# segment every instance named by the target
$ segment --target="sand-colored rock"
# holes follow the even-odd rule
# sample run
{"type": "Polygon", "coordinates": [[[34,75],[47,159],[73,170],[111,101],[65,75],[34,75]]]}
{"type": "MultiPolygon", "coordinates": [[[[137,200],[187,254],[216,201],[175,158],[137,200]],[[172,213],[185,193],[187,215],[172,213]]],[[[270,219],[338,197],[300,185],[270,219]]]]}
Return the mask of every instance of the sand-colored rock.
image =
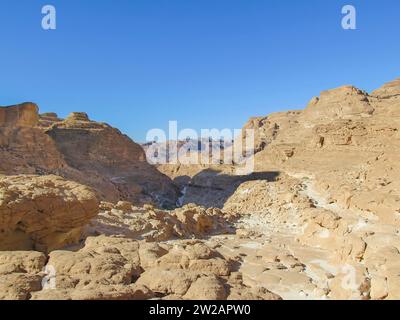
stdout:
{"type": "Polygon", "coordinates": [[[117,130],[104,123],[98,123],[90,120],[86,113],[71,113],[64,121],[56,123],[45,133],[50,136],[70,167],[78,169],[82,174],[80,181],[97,189],[102,199],[115,201],[120,200],[129,200],[133,202],[140,203],[146,199],[145,194],[149,195],[147,202],[153,201],[168,207],[175,205],[177,194],[176,189],[167,177],[161,174],[146,162],[146,157],[142,148],[128,137],[117,130]]]}
{"type": "Polygon", "coordinates": [[[46,257],[43,253],[32,251],[0,251],[0,300],[26,300],[30,298],[32,293],[42,289],[42,279],[44,275],[43,271],[46,264],[46,257]]]}
{"type": "Polygon", "coordinates": [[[397,79],[388,83],[387,83],[380,88],[372,92],[371,95],[376,96],[382,99],[386,99],[395,97],[400,95],[400,79],[397,79]]]}
{"type": "Polygon", "coordinates": [[[26,300],[30,298],[32,293],[41,290],[41,283],[42,277],[38,275],[32,275],[21,273],[12,273],[14,274],[2,275],[0,277],[0,300],[26,300]]]}
{"type": "Polygon", "coordinates": [[[135,207],[130,204],[125,202],[124,204],[119,203],[115,206],[104,207],[98,216],[91,221],[86,230],[86,234],[91,235],[105,234],[106,235],[118,235],[132,238],[143,239],[147,241],[162,241],[179,238],[191,238],[195,237],[200,238],[218,232],[229,230],[233,216],[222,212],[221,210],[213,208],[206,209],[195,205],[189,205],[170,211],[162,210],[151,207],[135,207]]]}
{"type": "Polygon", "coordinates": [[[46,256],[42,253],[33,251],[0,251],[0,275],[4,275],[14,273],[21,273],[34,274],[42,272],[47,260],[46,256]]]}
{"type": "Polygon", "coordinates": [[[154,167],[147,163],[145,153],[141,146],[137,144],[118,130],[106,124],[93,121],[84,113],[72,113],[64,120],[53,113],[39,115],[37,106],[31,102],[19,105],[0,108],[0,173],[8,175],[17,174],[54,174],[89,186],[95,189],[101,199],[116,202],[120,200],[129,200],[139,204],[151,202],[169,208],[175,205],[179,192],[170,179],[161,173],[154,167]]]}
{"type": "Polygon", "coordinates": [[[344,86],[339,88],[321,92],[320,97],[314,98],[311,100],[304,112],[304,115],[312,119],[325,120],[331,121],[333,119],[363,116],[368,116],[373,114],[374,110],[369,101],[367,93],[352,86],[344,86]]]}
{"type": "Polygon", "coordinates": [[[38,127],[40,127],[44,129],[48,129],[53,125],[56,123],[64,121],[55,113],[51,112],[47,113],[44,113],[39,115],[39,120],[38,127]]]}
{"type": "Polygon", "coordinates": [[[0,127],[8,126],[7,127],[13,126],[18,127],[32,127],[36,125],[39,121],[38,110],[38,106],[32,103],[29,102],[7,107],[0,107],[0,127]]]}
{"type": "Polygon", "coordinates": [[[398,277],[395,273],[398,261],[400,217],[399,153],[400,149],[400,111],[399,80],[395,80],[369,94],[352,86],[347,86],[325,91],[311,100],[305,110],[282,112],[250,119],[244,129],[255,129],[255,174],[239,178],[233,174],[235,168],[191,167],[180,165],[175,168],[162,165],[161,170],[177,181],[183,181],[180,175],[187,177],[184,200],[203,205],[216,204],[226,212],[235,212],[240,216],[235,237],[218,241],[218,251],[228,254],[224,247],[228,246],[237,253],[246,284],[266,283],[273,284],[272,288],[285,298],[362,299],[395,299],[398,295],[398,277]],[[352,266],[355,270],[354,285],[351,289],[343,288],[342,284],[347,275],[343,270],[352,266]],[[257,248],[276,243],[276,247],[257,255],[257,248]],[[282,257],[273,250],[288,247],[291,253],[282,257]],[[261,262],[266,255],[274,258],[267,265],[268,271],[261,262]],[[267,179],[264,174],[276,172],[275,179],[267,179]],[[287,264],[281,262],[286,259],[293,262],[287,264]]]}
{"type": "Polygon", "coordinates": [[[152,291],[145,287],[133,284],[131,285],[112,285],[98,286],[91,288],[90,287],[77,290],[61,290],[44,290],[32,293],[31,300],[84,300],[88,301],[95,300],[105,300],[109,301],[122,300],[144,300],[153,298],[154,296],[152,291]]]}
{"type": "MultiPolygon", "coordinates": [[[[258,295],[235,277],[230,276],[234,267],[231,262],[209,247],[201,241],[195,240],[175,241],[171,244],[148,243],[131,239],[99,236],[88,238],[81,249],[73,251],[63,250],[50,252],[46,268],[54,271],[54,278],[53,287],[48,288],[42,287],[41,282],[46,273],[39,272],[39,266],[32,267],[29,274],[22,273],[21,268],[7,269],[9,273],[0,276],[0,283],[4,283],[5,289],[4,298],[11,298],[41,300],[131,300],[150,299],[156,297],[164,299],[227,299],[230,292],[240,293],[249,298],[258,298],[275,299],[280,298],[263,288],[265,295],[258,295]],[[20,284],[14,288],[10,285],[10,279],[18,279],[20,284]],[[38,282],[31,282],[34,278],[38,282]]],[[[36,261],[43,256],[38,253],[21,253],[21,257],[26,257],[26,261],[36,261]]],[[[4,257],[11,257],[13,253],[5,253],[4,257]]]]}
{"type": "Polygon", "coordinates": [[[206,277],[200,277],[194,282],[193,282],[183,298],[189,300],[226,300],[227,296],[226,290],[221,280],[214,276],[208,276],[206,277]]]}
{"type": "Polygon", "coordinates": [[[63,277],[67,279],[64,289],[86,287],[90,285],[129,285],[134,277],[138,277],[142,270],[140,266],[140,261],[138,251],[139,246],[136,241],[124,239],[117,239],[101,237],[95,238],[87,238],[85,247],[77,252],[69,251],[54,251],[50,253],[48,264],[55,268],[58,277],[63,277]],[[70,281],[75,279],[77,281],[70,281]]]}
{"type": "Polygon", "coordinates": [[[186,270],[174,269],[153,268],[143,273],[137,282],[138,284],[148,286],[151,290],[157,294],[166,295],[174,294],[181,296],[185,295],[188,290],[193,282],[196,281],[199,275],[195,273],[186,270]]]}
{"type": "Polygon", "coordinates": [[[1,231],[0,238],[0,249],[5,250],[36,250],[47,252],[79,241],[81,236],[83,226],[98,213],[98,201],[94,192],[89,188],[74,182],[68,181],[56,176],[22,176],[0,176],[0,227],[1,231]]]}

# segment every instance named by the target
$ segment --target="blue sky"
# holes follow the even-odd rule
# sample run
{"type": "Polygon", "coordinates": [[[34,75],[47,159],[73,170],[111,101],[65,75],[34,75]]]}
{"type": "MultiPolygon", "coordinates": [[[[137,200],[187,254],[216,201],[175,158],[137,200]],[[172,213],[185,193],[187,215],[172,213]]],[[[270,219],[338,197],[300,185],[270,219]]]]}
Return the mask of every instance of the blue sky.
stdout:
{"type": "Polygon", "coordinates": [[[396,0],[303,0],[96,0],[0,0],[0,106],[27,101],[37,102],[43,112],[53,111],[64,117],[71,111],[85,111],[95,120],[109,122],[138,141],[143,141],[148,129],[167,128],[169,120],[177,120],[180,128],[241,128],[250,116],[268,115],[272,112],[304,107],[310,99],[322,90],[350,83],[369,91],[375,89],[385,82],[400,77],[400,2],[396,0]],[[53,4],[57,10],[57,31],[44,31],[41,27],[41,7],[47,4],[53,4]],[[357,8],[357,30],[342,30],[341,25],[341,8],[348,3],[357,8]]]}

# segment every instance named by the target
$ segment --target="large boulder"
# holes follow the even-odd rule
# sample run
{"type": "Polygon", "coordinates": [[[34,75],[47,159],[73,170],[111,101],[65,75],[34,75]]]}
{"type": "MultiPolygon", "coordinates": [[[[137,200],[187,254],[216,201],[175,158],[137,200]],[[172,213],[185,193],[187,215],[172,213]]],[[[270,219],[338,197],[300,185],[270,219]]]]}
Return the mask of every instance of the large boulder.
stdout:
{"type": "Polygon", "coordinates": [[[25,300],[30,298],[32,292],[38,291],[42,289],[41,281],[44,275],[43,272],[46,262],[46,257],[43,253],[32,251],[4,252],[0,252],[0,300],[25,300]]]}
{"type": "Polygon", "coordinates": [[[220,232],[227,232],[231,230],[231,223],[234,218],[234,214],[226,215],[220,210],[215,208],[210,208],[206,209],[192,204],[173,210],[160,210],[148,205],[141,207],[135,207],[125,208],[122,204],[128,207],[128,203],[121,202],[116,205],[102,203],[100,213],[90,223],[86,229],[86,235],[115,235],[133,238],[145,239],[147,241],[165,241],[180,238],[202,238],[220,232]]]}
{"type": "Polygon", "coordinates": [[[0,250],[36,250],[45,252],[60,248],[66,245],[73,244],[80,240],[82,227],[98,213],[98,202],[95,192],[89,188],[74,182],[68,181],[56,176],[0,176],[0,250]]]}

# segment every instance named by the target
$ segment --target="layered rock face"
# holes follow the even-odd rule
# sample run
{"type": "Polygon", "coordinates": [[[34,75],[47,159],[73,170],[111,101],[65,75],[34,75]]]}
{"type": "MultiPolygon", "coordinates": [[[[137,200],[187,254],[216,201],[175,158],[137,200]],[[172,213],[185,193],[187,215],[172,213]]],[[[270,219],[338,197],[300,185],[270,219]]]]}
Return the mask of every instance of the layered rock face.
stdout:
{"type": "Polygon", "coordinates": [[[7,107],[0,107],[0,126],[11,126],[26,127],[30,127],[34,126],[38,123],[39,119],[38,112],[38,108],[36,104],[30,103],[23,103],[23,104],[7,107]]]}
{"type": "Polygon", "coordinates": [[[153,201],[160,205],[170,207],[175,204],[177,195],[176,189],[170,180],[146,162],[146,157],[142,148],[117,130],[106,124],[90,121],[87,115],[83,113],[73,113],[64,121],[56,123],[47,130],[46,134],[51,137],[68,166],[75,168],[84,174],[80,180],[82,183],[93,186],[99,191],[101,198],[109,201],[122,200],[128,200],[136,203],[153,201]]]}
{"type": "Polygon", "coordinates": [[[399,78],[384,85],[380,88],[372,92],[371,95],[377,97],[381,99],[386,99],[391,98],[398,97],[400,93],[400,78],[399,78]]]}
{"type": "Polygon", "coordinates": [[[55,174],[92,187],[98,192],[100,198],[110,201],[129,200],[137,203],[152,202],[168,207],[173,206],[177,199],[177,190],[170,180],[146,162],[144,151],[141,147],[119,131],[106,124],[90,121],[87,115],[83,113],[72,113],[66,120],[59,119],[57,115],[50,113],[39,116],[37,106],[31,103],[27,103],[20,105],[0,108],[0,174],[55,174]]]}

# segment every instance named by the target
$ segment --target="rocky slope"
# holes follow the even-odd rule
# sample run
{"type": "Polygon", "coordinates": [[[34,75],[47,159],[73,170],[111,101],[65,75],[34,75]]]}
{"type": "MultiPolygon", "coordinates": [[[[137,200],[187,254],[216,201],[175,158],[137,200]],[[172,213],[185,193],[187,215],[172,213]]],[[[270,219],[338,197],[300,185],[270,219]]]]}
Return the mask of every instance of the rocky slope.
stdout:
{"type": "Polygon", "coordinates": [[[183,203],[195,203],[207,206],[214,204],[225,211],[232,211],[241,215],[237,237],[214,240],[230,248],[221,250],[223,254],[232,253],[245,255],[240,269],[248,283],[270,283],[269,288],[283,297],[297,299],[312,298],[395,299],[400,298],[398,291],[400,279],[397,274],[399,264],[400,202],[399,167],[400,127],[400,80],[396,80],[369,94],[352,86],[347,86],[322,92],[320,96],[312,99],[306,109],[279,113],[252,119],[244,127],[255,129],[255,173],[247,177],[235,176],[233,167],[220,167],[192,168],[183,165],[161,169],[175,179],[183,171],[188,182],[183,203]],[[285,264],[279,254],[266,261],[265,257],[275,250],[286,253],[293,263],[285,264]]]}
{"type": "Polygon", "coordinates": [[[207,236],[217,233],[233,232],[229,227],[235,219],[233,215],[225,215],[220,211],[193,206],[189,206],[170,212],[158,210],[148,205],[141,208],[133,206],[126,202],[120,202],[115,205],[103,202],[101,206],[102,213],[86,227],[85,239],[80,245],[67,247],[62,250],[53,250],[47,254],[34,251],[0,251],[0,299],[36,300],[49,299],[121,300],[140,299],[213,299],[217,300],[236,299],[281,299],[264,286],[250,287],[244,283],[241,274],[237,272],[237,259],[225,257],[202,240],[188,240],[192,238],[206,239],[207,236]],[[188,238],[183,240],[177,238],[188,238]]]}
{"type": "Polygon", "coordinates": [[[169,207],[175,204],[178,194],[176,188],[168,178],[146,162],[145,154],[142,148],[120,132],[106,124],[91,121],[85,113],[72,113],[64,120],[58,118],[56,114],[49,114],[39,115],[37,105],[30,103],[0,108],[0,173],[9,175],[16,174],[55,174],[92,187],[97,191],[100,198],[109,201],[127,200],[140,203],[152,202],[169,207]]]}

